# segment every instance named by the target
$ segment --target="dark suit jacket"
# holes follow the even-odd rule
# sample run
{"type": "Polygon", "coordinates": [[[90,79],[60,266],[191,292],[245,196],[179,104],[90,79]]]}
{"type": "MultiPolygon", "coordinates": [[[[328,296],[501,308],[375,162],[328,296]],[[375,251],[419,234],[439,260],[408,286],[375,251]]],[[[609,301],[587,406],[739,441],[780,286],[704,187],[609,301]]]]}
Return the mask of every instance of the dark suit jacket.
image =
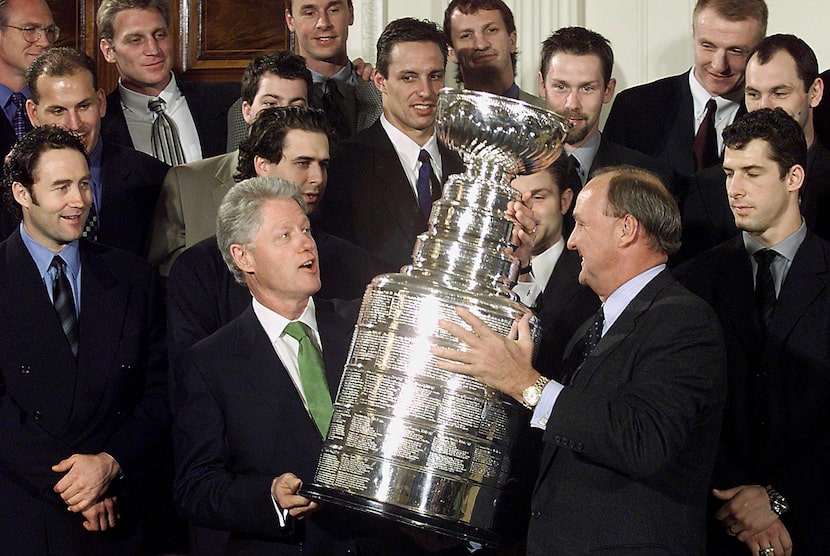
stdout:
{"type": "MultiPolygon", "coordinates": [[[[815,132],[818,139],[822,141],[825,145],[830,145],[830,98],[825,94],[819,104],[814,110],[813,117],[815,132]]],[[[830,70],[826,70],[820,74],[826,88],[830,80],[830,70]]]]}
{"type": "MultiPolygon", "coordinates": [[[[331,505],[284,530],[280,529],[270,495],[271,479],[285,472],[292,472],[305,481],[312,481],[322,445],[322,440],[295,387],[250,306],[239,317],[183,354],[175,367],[176,380],[174,437],[176,468],[175,497],[183,515],[193,523],[232,531],[228,547],[229,554],[346,554],[346,550],[355,548],[355,539],[369,526],[385,528],[364,515],[357,519],[347,510],[331,505]]],[[[334,303],[314,299],[329,387],[334,394],[339,382],[357,314],[357,303],[334,303]]]]}
{"type": "MultiPolygon", "coordinates": [[[[420,209],[417,200],[391,141],[378,120],[372,126],[339,145],[337,154],[329,166],[327,189],[320,206],[313,215],[313,221],[326,231],[354,243],[388,264],[388,271],[396,272],[403,266],[410,263],[416,236],[427,230],[427,221],[420,209]]],[[[444,181],[449,175],[464,172],[463,166],[458,156],[440,145],[444,181]]]]}
{"type": "Polygon", "coordinates": [[[546,376],[561,379],[561,365],[566,346],[576,330],[599,309],[600,299],[587,287],[579,284],[578,277],[581,267],[581,259],[577,252],[566,248],[560,256],[542,293],[536,302],[536,313],[541,322],[543,333],[538,353],[533,366],[546,376]]]}
{"type": "MultiPolygon", "coordinates": [[[[627,89],[617,94],[604,127],[604,133],[613,141],[669,163],[680,176],[688,177],[695,173],[695,161],[692,148],[694,137],[694,104],[688,80],[690,75],[688,71],[681,74],[627,89]]],[[[746,111],[742,102],[739,115],[746,111]]]]}
{"type": "MultiPolygon", "coordinates": [[[[67,511],[64,503],[52,489],[61,476],[49,468],[73,453],[96,454],[105,450],[121,464],[127,486],[147,488],[156,478],[145,476],[147,462],[156,451],[168,424],[167,373],[162,311],[152,283],[152,272],[146,264],[129,253],[80,240],[82,269],[79,353],[76,364],[45,287],[18,231],[0,245],[0,377],[0,490],[4,502],[0,506],[0,529],[4,554],[91,553],[121,553],[110,536],[84,531],[81,516],[67,511]]],[[[131,509],[127,491],[117,491],[125,519],[131,509]]]]}
{"type": "MultiPolygon", "coordinates": [[[[703,254],[677,270],[680,280],[714,307],[723,328],[727,344],[729,389],[721,446],[713,480],[715,488],[724,488],[747,484],[773,485],[790,503],[792,509],[781,518],[792,537],[795,550],[804,554],[826,553],[825,533],[830,530],[830,501],[820,493],[830,492],[830,475],[826,472],[830,457],[830,335],[830,245],[809,232],[794,259],[780,291],[765,344],[762,340],[755,302],[751,265],[740,235],[703,254]]],[[[728,538],[721,525],[710,532],[710,541],[728,553],[745,553],[745,547],[728,538]]]]}
{"type": "MultiPolygon", "coordinates": [[[[127,147],[105,142],[101,158],[102,204],[100,211],[100,224],[97,241],[106,245],[123,249],[142,257],[146,257],[149,249],[149,238],[155,209],[162,183],[168,170],[169,166],[155,158],[127,147]]],[[[7,237],[19,226],[19,221],[4,204],[0,218],[0,232],[3,238],[7,237]]]]}
{"type": "MultiPolygon", "coordinates": [[[[168,306],[168,347],[171,363],[182,352],[198,341],[208,336],[241,314],[251,303],[251,295],[247,287],[236,281],[225,263],[213,236],[196,244],[182,253],[173,264],[167,282],[168,306]]],[[[315,297],[325,299],[354,299],[362,297],[366,287],[374,276],[381,273],[382,263],[354,245],[319,230],[313,230],[312,234],[317,244],[322,281],[322,288],[315,297]]]]}
{"type": "Polygon", "coordinates": [[[17,137],[11,124],[5,114],[0,114],[0,140],[0,154],[3,160],[17,141],[17,137]]]}
{"type": "MultiPolygon", "coordinates": [[[[726,390],[724,342],[715,316],[708,306],[676,283],[666,270],[651,281],[625,309],[580,368],[571,387],[565,387],[556,401],[546,427],[539,479],[533,500],[527,554],[544,555],[601,553],[616,554],[704,554],[706,497],[716,450],[726,390]]],[[[566,353],[566,364],[572,364],[575,345],[592,323],[588,322],[577,332],[566,353]]]]}
{"type": "MultiPolygon", "coordinates": [[[[239,96],[239,83],[216,83],[188,82],[177,79],[177,85],[185,97],[196,127],[202,150],[202,158],[217,156],[226,152],[227,130],[227,113],[229,108],[239,96]]],[[[117,86],[107,97],[107,112],[102,121],[101,133],[105,140],[133,148],[134,144],[130,135],[121,103],[120,90],[117,86]]]]}
{"type": "Polygon", "coordinates": [[[616,143],[602,132],[599,146],[589,172],[589,177],[600,169],[612,166],[629,165],[648,170],[656,174],[660,177],[667,189],[675,195],[683,188],[680,177],[668,163],[635,150],[616,143]]]}
{"type": "MultiPolygon", "coordinates": [[[[738,232],[729,203],[725,184],[726,176],[722,168],[715,166],[698,172],[690,179],[688,191],[682,206],[683,240],[681,250],[673,260],[675,264],[688,260],[709,249],[735,236],[738,232]]],[[[808,152],[805,181],[801,189],[801,211],[810,230],[826,240],[830,240],[830,150],[817,141],[808,152]]]]}

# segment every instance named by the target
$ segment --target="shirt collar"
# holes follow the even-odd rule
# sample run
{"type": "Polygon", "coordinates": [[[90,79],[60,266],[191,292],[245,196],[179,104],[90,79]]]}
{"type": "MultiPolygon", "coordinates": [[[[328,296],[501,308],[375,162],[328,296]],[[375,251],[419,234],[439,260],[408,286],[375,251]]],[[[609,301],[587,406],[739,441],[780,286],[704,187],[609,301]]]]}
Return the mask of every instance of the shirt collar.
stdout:
{"type": "MultiPolygon", "coordinates": [[[[149,100],[156,97],[147,95],[133,91],[123,86],[119,77],[119,83],[118,85],[121,97],[121,101],[124,107],[135,113],[152,116],[152,113],[149,109],[148,104],[149,100]]],[[[158,97],[164,100],[167,106],[169,107],[179,100],[182,95],[177,85],[175,75],[171,71],[171,78],[167,86],[160,93],[158,97]]]]}
{"type": "Polygon", "coordinates": [[[604,335],[630,303],[641,291],[650,282],[661,272],[666,268],[666,264],[660,264],[635,276],[620,286],[607,298],[603,304],[604,322],[602,334],[604,335]]]}
{"type": "MultiPolygon", "coordinates": [[[[253,309],[259,321],[267,334],[272,345],[282,337],[286,326],[292,321],[261,304],[254,296],[252,300],[253,309]]],[[[316,311],[313,298],[310,297],[306,308],[297,320],[308,326],[312,331],[319,348],[320,346],[319,333],[316,320],[316,311]]]]}
{"type": "MultiPolygon", "coordinates": [[[[0,107],[6,107],[11,100],[11,96],[17,91],[12,91],[11,89],[4,85],[0,83],[0,107]]],[[[20,91],[28,100],[31,96],[28,86],[26,86],[20,91]]]]}
{"type": "MultiPolygon", "coordinates": [[[[790,262],[792,261],[806,236],[807,230],[804,219],[802,218],[800,227],[792,234],[777,244],[770,248],[790,262]]],[[[761,242],[746,231],[742,231],[742,238],[748,255],[752,256],[756,252],[762,249],[766,248],[761,242]]]]}
{"type": "Polygon", "coordinates": [[[438,171],[440,168],[441,158],[435,133],[433,133],[423,147],[419,146],[418,144],[388,121],[383,113],[381,114],[380,119],[382,125],[399,156],[404,163],[406,169],[414,173],[418,167],[418,159],[421,149],[425,150],[429,153],[434,171],[439,178],[442,174],[438,171]]]}
{"type": "Polygon", "coordinates": [[[560,237],[558,241],[537,256],[531,257],[533,279],[539,286],[541,290],[544,290],[561,255],[565,248],[565,239],[560,237]]]}
{"type": "Polygon", "coordinates": [[[503,96],[513,99],[518,99],[519,97],[520,90],[518,86],[514,81],[508,90],[504,94],[503,96]]]}
{"type": "Polygon", "coordinates": [[[343,92],[341,86],[346,85],[352,86],[356,85],[354,75],[352,63],[350,62],[330,78],[309,69],[312,75],[312,82],[315,84],[319,84],[331,79],[335,80],[341,93],[343,92]]]}
{"type": "Polygon", "coordinates": [[[698,81],[694,73],[694,67],[689,71],[689,83],[691,92],[693,99],[694,113],[695,121],[699,122],[703,117],[708,101],[713,98],[716,102],[718,113],[725,109],[737,109],[740,103],[725,97],[719,96],[713,97],[698,81]]]}
{"type": "Polygon", "coordinates": [[[567,154],[573,155],[578,160],[587,181],[588,175],[586,174],[590,171],[601,141],[601,133],[597,132],[586,140],[582,145],[567,154]]]}
{"type": "MultiPolygon", "coordinates": [[[[43,279],[46,275],[53,259],[56,254],[38,242],[30,236],[21,221],[20,226],[21,236],[24,244],[32,257],[37,267],[40,276],[43,279]]],[[[58,254],[66,262],[67,268],[71,276],[76,277],[80,274],[79,240],[76,240],[66,245],[58,254]]]]}

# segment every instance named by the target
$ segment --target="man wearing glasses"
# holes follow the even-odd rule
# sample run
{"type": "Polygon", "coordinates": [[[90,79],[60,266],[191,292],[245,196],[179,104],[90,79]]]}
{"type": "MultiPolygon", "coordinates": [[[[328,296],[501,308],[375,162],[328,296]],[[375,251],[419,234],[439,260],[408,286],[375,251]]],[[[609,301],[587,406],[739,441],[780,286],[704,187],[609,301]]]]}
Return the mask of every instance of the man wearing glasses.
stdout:
{"type": "Polygon", "coordinates": [[[60,34],[60,30],[55,24],[50,9],[44,0],[0,0],[0,105],[6,117],[0,117],[0,157],[5,157],[20,136],[32,129],[25,110],[25,103],[30,96],[25,77],[26,72],[32,61],[43,52],[54,45],[60,34]]]}

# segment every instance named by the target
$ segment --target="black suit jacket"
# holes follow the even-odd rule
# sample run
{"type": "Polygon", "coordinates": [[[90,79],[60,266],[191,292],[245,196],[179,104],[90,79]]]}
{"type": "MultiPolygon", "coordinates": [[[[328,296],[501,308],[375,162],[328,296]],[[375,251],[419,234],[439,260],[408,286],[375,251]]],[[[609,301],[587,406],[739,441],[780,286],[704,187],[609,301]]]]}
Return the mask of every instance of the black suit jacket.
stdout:
{"type": "MultiPolygon", "coordinates": [[[[168,348],[171,363],[182,352],[198,341],[208,336],[241,314],[251,303],[251,295],[247,287],[237,282],[225,264],[214,235],[187,249],[174,262],[167,280],[168,308],[168,348]]],[[[322,287],[315,297],[323,299],[354,299],[362,297],[366,287],[374,276],[381,273],[382,263],[370,256],[363,250],[346,241],[316,229],[312,231],[318,250],[322,287]]]]}
{"type": "Polygon", "coordinates": [[[599,147],[596,153],[589,172],[589,176],[601,169],[612,166],[629,165],[648,170],[658,175],[668,190],[675,196],[683,189],[682,180],[670,165],[664,161],[616,143],[604,133],[602,133],[599,147]]]}
{"type": "Polygon", "coordinates": [[[49,468],[73,453],[94,454],[104,451],[112,455],[124,469],[127,490],[116,491],[120,498],[124,534],[131,508],[128,490],[139,494],[157,479],[145,476],[148,462],[157,451],[168,422],[167,371],[162,312],[153,284],[151,268],[129,253],[80,240],[82,270],[79,352],[75,361],[37,268],[17,231],[0,245],[0,402],[0,490],[4,502],[0,506],[0,528],[4,554],[93,553],[121,553],[111,536],[84,531],[81,516],[67,511],[64,503],[52,489],[61,476],[49,468]]]}
{"type": "Polygon", "coordinates": [[[576,330],[599,309],[600,299],[587,287],[580,284],[578,278],[581,267],[581,259],[577,252],[566,248],[560,256],[542,293],[536,301],[536,313],[541,322],[543,333],[539,349],[534,364],[535,368],[548,377],[561,379],[561,365],[566,346],[576,330]]]}
{"type": "Polygon", "coordinates": [[[0,154],[3,160],[17,141],[17,137],[11,124],[5,114],[0,114],[0,154]]]}
{"type": "MultiPolygon", "coordinates": [[[[572,386],[565,387],[557,399],[546,426],[539,479],[533,500],[527,554],[544,555],[601,553],[616,554],[704,554],[706,497],[716,450],[726,390],[724,343],[716,318],[709,307],[674,281],[666,270],[653,279],[629,304],[576,373],[572,386]]],[[[565,365],[570,365],[590,322],[578,330],[566,353],[565,365]]]]}
{"type": "MultiPolygon", "coordinates": [[[[176,375],[174,437],[176,472],[174,495],[183,515],[195,524],[233,531],[227,548],[229,554],[344,554],[355,549],[355,538],[372,526],[380,537],[387,527],[364,515],[357,519],[347,510],[331,505],[284,530],[280,529],[270,494],[272,478],[290,471],[306,482],[313,479],[323,442],[297,391],[250,305],[239,317],[183,354],[175,367],[176,375]]],[[[317,321],[321,338],[329,388],[334,393],[340,380],[357,314],[358,302],[342,303],[315,299],[317,321]]]]}
{"type": "MultiPolygon", "coordinates": [[[[130,148],[115,144],[104,142],[101,162],[102,204],[99,223],[98,242],[125,250],[142,257],[146,257],[149,247],[149,238],[154,212],[161,186],[169,166],[155,158],[130,148]]],[[[8,237],[19,225],[19,221],[4,204],[0,216],[0,232],[3,238],[8,237]]]]}
{"type": "MultiPolygon", "coordinates": [[[[715,166],[698,172],[690,179],[688,191],[682,206],[683,240],[681,250],[673,260],[676,265],[687,260],[734,237],[738,232],[729,203],[725,182],[726,176],[722,168],[715,166]]],[[[801,200],[800,208],[809,229],[826,240],[830,240],[830,151],[817,140],[808,152],[805,180],[800,192],[801,200]]]]}
{"type": "MultiPolygon", "coordinates": [[[[714,307],[725,333],[728,358],[729,391],[720,451],[713,479],[714,487],[727,488],[747,484],[772,485],[788,499],[793,509],[781,518],[792,537],[795,550],[805,554],[826,553],[825,532],[830,530],[830,501],[820,493],[830,492],[830,475],[826,472],[830,454],[830,342],[830,245],[809,232],[792,262],[778,296],[766,342],[762,341],[758,314],[756,309],[751,265],[740,234],[677,269],[680,280],[714,307]]],[[[746,548],[727,536],[722,526],[715,526],[710,533],[713,553],[743,554],[746,548]]],[[[712,513],[721,504],[714,503],[712,513]]]]}
{"type": "MultiPolygon", "coordinates": [[[[417,200],[391,141],[378,120],[370,127],[338,145],[338,152],[329,167],[327,189],[320,206],[312,216],[315,223],[327,232],[352,242],[387,263],[387,271],[397,272],[401,266],[409,264],[417,235],[427,230],[427,221],[420,209],[417,200]]],[[[443,178],[465,171],[459,157],[439,144],[442,157],[443,178]]]]}
{"type": "MultiPolygon", "coordinates": [[[[608,138],[622,145],[668,162],[680,176],[688,177],[695,173],[695,160],[692,148],[694,137],[694,107],[692,94],[689,85],[689,71],[681,74],[627,89],[617,94],[603,130],[608,138]]],[[[738,116],[746,111],[742,101],[738,116]]]]}
{"type": "MultiPolygon", "coordinates": [[[[239,96],[239,83],[206,83],[177,80],[177,85],[185,97],[196,127],[202,150],[202,159],[226,153],[227,136],[227,111],[239,96]]],[[[107,112],[102,121],[102,137],[107,141],[134,148],[134,144],[130,135],[121,103],[120,90],[117,86],[107,97],[107,112]]]]}

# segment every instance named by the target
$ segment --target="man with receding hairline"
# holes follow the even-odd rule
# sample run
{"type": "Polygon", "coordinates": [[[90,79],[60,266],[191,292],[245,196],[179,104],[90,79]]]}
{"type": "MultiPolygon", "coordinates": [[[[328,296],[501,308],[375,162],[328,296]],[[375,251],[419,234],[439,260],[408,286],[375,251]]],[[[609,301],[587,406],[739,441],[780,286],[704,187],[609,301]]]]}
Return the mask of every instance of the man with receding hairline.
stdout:
{"type": "Polygon", "coordinates": [[[722,130],[746,109],[743,104],[744,71],[748,54],[766,33],[768,11],[764,0],[698,0],[693,11],[693,34],[694,64],[689,72],[627,89],[618,94],[604,128],[609,139],[625,146],[666,161],[682,176],[689,176],[706,167],[716,165],[722,157],[722,130]]]}

